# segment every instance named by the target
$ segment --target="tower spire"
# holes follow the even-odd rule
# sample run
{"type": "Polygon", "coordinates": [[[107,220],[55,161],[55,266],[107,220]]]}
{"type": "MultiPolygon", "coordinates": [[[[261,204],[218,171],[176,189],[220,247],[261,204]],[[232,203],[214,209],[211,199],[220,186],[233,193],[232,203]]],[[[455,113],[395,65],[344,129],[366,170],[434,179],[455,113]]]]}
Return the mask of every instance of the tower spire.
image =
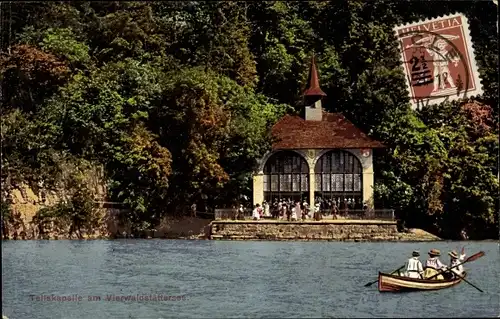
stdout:
{"type": "Polygon", "coordinates": [[[325,94],[321,89],[319,85],[319,81],[318,74],[315,61],[315,56],[313,52],[312,56],[310,69],[308,81],[308,88],[304,91],[304,96],[316,96],[320,97],[322,96],[326,96],[326,92],[325,94]]]}

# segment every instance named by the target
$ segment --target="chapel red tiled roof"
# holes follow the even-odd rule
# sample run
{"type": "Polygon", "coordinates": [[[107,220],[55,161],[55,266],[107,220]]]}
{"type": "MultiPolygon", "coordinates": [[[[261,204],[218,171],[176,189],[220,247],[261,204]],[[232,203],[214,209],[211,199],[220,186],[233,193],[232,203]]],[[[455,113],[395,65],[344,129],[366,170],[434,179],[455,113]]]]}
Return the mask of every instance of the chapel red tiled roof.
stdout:
{"type": "Polygon", "coordinates": [[[323,116],[322,121],[306,121],[301,117],[293,115],[286,115],[272,127],[271,132],[276,141],[273,145],[273,149],[303,149],[342,148],[346,149],[353,148],[384,148],[385,145],[371,138],[355,126],[340,113],[331,113],[323,111],[323,116]]]}

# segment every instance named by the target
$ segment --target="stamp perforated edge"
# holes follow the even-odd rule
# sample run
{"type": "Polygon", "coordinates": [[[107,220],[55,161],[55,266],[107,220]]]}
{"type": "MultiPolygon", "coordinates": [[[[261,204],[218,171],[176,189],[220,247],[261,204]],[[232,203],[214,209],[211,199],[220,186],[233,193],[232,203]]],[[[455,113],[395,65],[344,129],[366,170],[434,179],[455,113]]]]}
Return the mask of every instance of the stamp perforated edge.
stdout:
{"type": "MultiPolygon", "coordinates": [[[[401,48],[401,43],[398,32],[398,30],[412,27],[442,19],[448,19],[456,17],[460,17],[462,20],[462,25],[465,37],[465,46],[469,56],[470,70],[472,77],[477,85],[477,86],[474,90],[465,92],[468,98],[478,96],[483,94],[483,85],[477,65],[474,47],[470,33],[468,19],[464,13],[456,12],[457,13],[429,18],[396,26],[393,29],[401,52],[400,56],[401,62],[400,66],[405,74],[406,87],[409,95],[412,108],[416,109],[419,106],[413,101],[411,88],[409,80],[404,69],[405,57],[404,48],[401,48]]],[[[444,101],[445,98],[441,98],[437,99],[431,99],[429,104],[438,104],[444,101]]],[[[450,96],[448,101],[456,100],[461,98],[454,96],[450,96]]]]}

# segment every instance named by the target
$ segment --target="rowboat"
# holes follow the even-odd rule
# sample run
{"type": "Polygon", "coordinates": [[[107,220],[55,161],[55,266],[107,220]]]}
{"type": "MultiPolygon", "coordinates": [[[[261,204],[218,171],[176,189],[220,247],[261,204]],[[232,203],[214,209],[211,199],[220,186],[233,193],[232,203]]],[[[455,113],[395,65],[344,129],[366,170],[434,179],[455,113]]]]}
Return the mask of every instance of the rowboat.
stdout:
{"type": "MultiPolygon", "coordinates": [[[[379,272],[378,281],[378,290],[381,292],[398,292],[407,291],[430,290],[435,290],[447,288],[459,284],[462,280],[461,278],[445,279],[446,280],[422,279],[412,278],[384,273],[379,272]]],[[[464,272],[463,277],[465,278],[467,274],[464,272]]]]}

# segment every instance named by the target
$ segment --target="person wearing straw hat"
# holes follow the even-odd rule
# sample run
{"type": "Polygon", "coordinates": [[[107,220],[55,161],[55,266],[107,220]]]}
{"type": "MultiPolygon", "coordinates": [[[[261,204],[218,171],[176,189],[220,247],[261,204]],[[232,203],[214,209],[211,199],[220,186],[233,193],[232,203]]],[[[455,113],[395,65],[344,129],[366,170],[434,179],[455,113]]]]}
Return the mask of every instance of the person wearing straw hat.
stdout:
{"type": "Polygon", "coordinates": [[[450,270],[456,275],[462,277],[464,272],[463,264],[462,266],[461,264],[465,258],[464,248],[463,247],[460,255],[458,255],[457,251],[454,250],[448,253],[450,257],[450,268],[455,267],[453,266],[460,265],[450,270]]]}
{"type": "MultiPolygon", "coordinates": [[[[426,262],[425,267],[424,274],[424,278],[428,278],[433,276],[443,270],[447,270],[447,266],[445,265],[439,260],[440,252],[438,249],[431,249],[428,254],[429,254],[429,257],[426,262]]],[[[442,274],[439,275],[433,278],[436,280],[443,280],[444,278],[442,274]]]]}
{"type": "Polygon", "coordinates": [[[406,276],[412,278],[423,278],[424,270],[423,272],[423,267],[421,262],[419,259],[420,254],[417,250],[412,252],[412,257],[407,261],[406,268],[406,276]]]}

